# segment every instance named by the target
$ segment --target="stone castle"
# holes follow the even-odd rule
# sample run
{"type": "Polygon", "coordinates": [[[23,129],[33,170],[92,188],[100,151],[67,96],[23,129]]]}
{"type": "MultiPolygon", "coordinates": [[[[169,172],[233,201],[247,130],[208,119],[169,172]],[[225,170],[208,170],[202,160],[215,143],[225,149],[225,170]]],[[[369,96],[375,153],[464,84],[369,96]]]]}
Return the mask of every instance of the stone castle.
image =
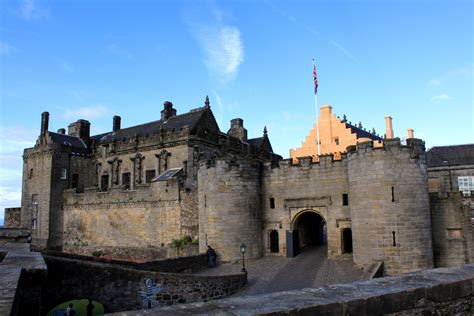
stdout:
{"type": "Polygon", "coordinates": [[[123,255],[148,254],[155,257],[170,257],[176,252],[169,248],[172,240],[187,235],[199,240],[199,250],[203,252],[208,244],[215,248],[221,261],[235,261],[241,258],[239,247],[242,242],[247,246],[246,257],[254,259],[266,255],[294,256],[310,245],[327,245],[328,257],[336,259],[352,253],[354,263],[363,269],[383,262],[384,272],[390,275],[442,266],[452,266],[474,261],[473,202],[469,192],[474,189],[474,145],[435,147],[426,153],[423,141],[413,138],[413,133],[403,142],[393,136],[390,118],[386,118],[388,132],[382,137],[334,116],[330,106],[322,107],[320,120],[321,144],[329,154],[315,155],[310,135],[301,150],[291,150],[291,159],[285,159],[274,153],[265,127],[262,137],[249,139],[242,119],[233,119],[227,134],[219,130],[207,97],[204,106],[178,116],[171,102],[165,102],[160,120],[127,128],[121,128],[121,118],[114,115],[112,132],[90,136],[90,122],[79,120],[69,125],[67,136],[63,128],[54,133],[48,130],[49,113],[42,113],[41,132],[35,146],[24,150],[22,209],[7,209],[6,218],[18,217],[17,225],[31,230],[33,248],[88,254],[97,251],[123,255]]]}

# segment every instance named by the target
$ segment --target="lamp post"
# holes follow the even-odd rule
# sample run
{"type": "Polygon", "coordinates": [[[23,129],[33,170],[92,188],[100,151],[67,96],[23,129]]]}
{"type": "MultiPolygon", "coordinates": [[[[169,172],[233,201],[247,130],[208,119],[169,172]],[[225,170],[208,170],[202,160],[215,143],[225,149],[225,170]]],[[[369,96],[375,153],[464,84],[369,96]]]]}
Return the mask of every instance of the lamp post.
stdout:
{"type": "Polygon", "coordinates": [[[246,272],[245,265],[245,260],[244,255],[246,250],[246,246],[243,242],[240,247],[240,250],[242,254],[242,270],[240,271],[245,272],[246,272]]]}

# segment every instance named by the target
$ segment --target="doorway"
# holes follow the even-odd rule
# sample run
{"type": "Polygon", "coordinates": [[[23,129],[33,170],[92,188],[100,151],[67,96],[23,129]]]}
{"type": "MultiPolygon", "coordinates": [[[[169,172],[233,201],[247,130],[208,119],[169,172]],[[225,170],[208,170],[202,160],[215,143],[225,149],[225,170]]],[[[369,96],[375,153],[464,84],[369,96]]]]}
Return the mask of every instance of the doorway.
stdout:
{"type": "Polygon", "coordinates": [[[278,253],[279,251],[279,235],[277,231],[276,230],[272,230],[269,235],[270,239],[270,251],[273,253],[278,253]]]}
{"type": "Polygon", "coordinates": [[[350,228],[346,228],[342,230],[342,253],[351,253],[353,252],[352,239],[352,233],[350,228]]]}

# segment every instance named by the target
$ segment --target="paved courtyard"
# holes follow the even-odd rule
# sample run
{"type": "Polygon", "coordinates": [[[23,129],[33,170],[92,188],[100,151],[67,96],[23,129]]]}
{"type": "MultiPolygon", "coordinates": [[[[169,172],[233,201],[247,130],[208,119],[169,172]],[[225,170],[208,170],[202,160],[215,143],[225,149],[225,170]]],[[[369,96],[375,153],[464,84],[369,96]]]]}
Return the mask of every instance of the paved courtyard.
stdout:
{"type": "MultiPolygon", "coordinates": [[[[314,247],[303,252],[294,258],[289,258],[278,256],[267,256],[257,260],[246,261],[246,269],[248,273],[248,285],[235,296],[240,296],[269,293],[288,290],[292,290],[313,287],[319,287],[325,285],[343,283],[347,283],[368,278],[367,274],[355,268],[352,262],[352,258],[348,256],[341,260],[331,260],[327,259],[327,247],[314,247]]],[[[242,264],[229,263],[220,265],[214,269],[208,269],[199,273],[201,275],[217,275],[238,272],[242,269],[242,264]]]]}

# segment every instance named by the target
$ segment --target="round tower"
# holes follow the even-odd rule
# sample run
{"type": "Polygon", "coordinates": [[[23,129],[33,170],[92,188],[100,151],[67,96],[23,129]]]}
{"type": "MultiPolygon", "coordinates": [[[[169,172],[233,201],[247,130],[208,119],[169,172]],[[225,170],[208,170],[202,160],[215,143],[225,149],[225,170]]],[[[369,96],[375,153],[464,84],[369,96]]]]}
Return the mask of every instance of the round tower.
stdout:
{"type": "Polygon", "coordinates": [[[214,161],[202,162],[199,169],[198,178],[199,224],[199,237],[200,251],[205,252],[208,244],[218,252],[219,261],[234,261],[242,259],[240,246],[243,242],[246,246],[245,258],[253,259],[261,257],[262,251],[262,238],[261,234],[262,224],[260,196],[260,167],[258,162],[246,160],[217,159],[214,161]]]}
{"type": "Polygon", "coordinates": [[[432,237],[424,142],[417,139],[407,139],[407,146],[401,146],[399,138],[384,140],[384,148],[373,148],[373,142],[365,142],[348,148],[348,173],[351,217],[352,221],[353,247],[354,261],[356,265],[367,268],[378,261],[383,261],[385,273],[390,275],[433,268],[433,260],[432,237]]]}

